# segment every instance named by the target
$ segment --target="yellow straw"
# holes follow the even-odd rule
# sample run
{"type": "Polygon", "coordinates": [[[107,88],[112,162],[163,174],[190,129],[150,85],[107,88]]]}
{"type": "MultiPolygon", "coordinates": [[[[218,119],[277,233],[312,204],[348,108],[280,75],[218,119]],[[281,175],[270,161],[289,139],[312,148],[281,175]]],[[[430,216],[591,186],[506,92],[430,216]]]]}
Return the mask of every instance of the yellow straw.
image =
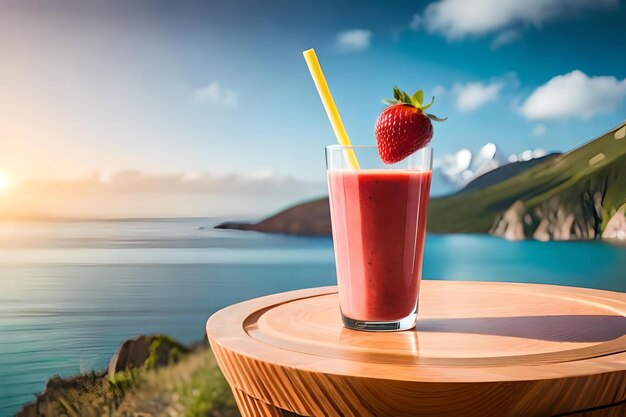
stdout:
{"type": "MultiPolygon", "coordinates": [[[[313,48],[303,52],[304,57],[329,119],[339,143],[344,146],[351,146],[350,140],[345,129],[338,111],[333,99],[322,70],[313,48]]],[[[359,169],[359,164],[353,149],[347,149],[345,152],[346,159],[351,168],[357,170],[359,169]]]]}

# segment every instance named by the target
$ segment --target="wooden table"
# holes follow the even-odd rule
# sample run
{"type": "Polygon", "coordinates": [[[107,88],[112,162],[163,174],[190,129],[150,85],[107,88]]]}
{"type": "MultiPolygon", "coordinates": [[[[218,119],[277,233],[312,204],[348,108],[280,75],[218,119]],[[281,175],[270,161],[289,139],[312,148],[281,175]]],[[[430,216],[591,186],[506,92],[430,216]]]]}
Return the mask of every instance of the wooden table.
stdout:
{"type": "Polygon", "coordinates": [[[389,333],[372,333],[349,330],[341,326],[336,287],[315,288],[267,296],[228,307],[214,314],[207,322],[207,334],[221,369],[229,382],[243,416],[419,416],[574,416],[579,417],[626,416],[626,294],[570,287],[507,283],[424,281],[421,290],[417,331],[389,333]]]}

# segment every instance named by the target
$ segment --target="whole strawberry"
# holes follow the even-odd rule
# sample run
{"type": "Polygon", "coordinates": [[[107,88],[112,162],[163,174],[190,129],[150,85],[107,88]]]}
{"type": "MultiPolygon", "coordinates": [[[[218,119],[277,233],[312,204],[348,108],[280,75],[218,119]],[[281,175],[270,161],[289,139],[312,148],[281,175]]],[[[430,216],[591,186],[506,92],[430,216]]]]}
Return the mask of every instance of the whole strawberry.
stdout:
{"type": "Polygon", "coordinates": [[[377,142],[378,152],[383,162],[390,164],[399,162],[418,150],[428,145],[433,135],[431,120],[441,122],[447,120],[424,112],[434,103],[434,96],[430,104],[422,105],[424,93],[421,89],[411,96],[394,86],[394,99],[384,100],[390,106],[379,115],[375,125],[375,133],[377,142]]]}

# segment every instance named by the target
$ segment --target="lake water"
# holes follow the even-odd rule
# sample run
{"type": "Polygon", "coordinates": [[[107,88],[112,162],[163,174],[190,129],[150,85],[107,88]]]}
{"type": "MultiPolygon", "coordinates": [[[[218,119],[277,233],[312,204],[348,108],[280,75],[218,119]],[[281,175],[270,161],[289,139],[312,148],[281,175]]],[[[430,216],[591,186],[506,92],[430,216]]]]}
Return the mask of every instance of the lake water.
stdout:
{"type": "MultiPolygon", "coordinates": [[[[83,222],[34,222],[0,223],[0,417],[10,416],[43,389],[46,380],[54,374],[67,375],[105,367],[121,340],[141,334],[163,332],[187,343],[203,339],[205,321],[212,312],[232,303],[275,292],[335,283],[332,244],[329,238],[301,238],[211,229],[221,219],[195,218],[83,222]]],[[[514,281],[572,285],[626,292],[626,248],[597,242],[523,242],[513,243],[487,236],[448,235],[427,237],[424,276],[429,279],[514,281]]]]}

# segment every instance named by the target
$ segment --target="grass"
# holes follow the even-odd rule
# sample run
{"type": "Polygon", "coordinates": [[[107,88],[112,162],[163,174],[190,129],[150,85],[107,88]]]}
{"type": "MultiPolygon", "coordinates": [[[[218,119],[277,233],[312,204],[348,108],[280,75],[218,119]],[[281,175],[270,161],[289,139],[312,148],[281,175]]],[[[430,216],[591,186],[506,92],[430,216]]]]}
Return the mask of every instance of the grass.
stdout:
{"type": "Polygon", "coordinates": [[[171,346],[168,353],[168,363],[176,363],[182,358],[183,352],[179,343],[169,336],[161,334],[153,335],[149,350],[149,355],[144,364],[144,368],[149,370],[156,368],[159,355],[158,352],[162,345],[167,344],[165,345],[171,346]]]}
{"type": "Polygon", "coordinates": [[[216,367],[200,367],[191,373],[189,380],[178,383],[175,388],[179,402],[184,410],[185,417],[203,417],[209,415],[219,415],[215,412],[220,412],[224,415],[236,415],[225,411],[231,409],[235,406],[229,388],[225,382],[221,373],[216,367]]]}
{"type": "Polygon", "coordinates": [[[187,354],[177,364],[154,370],[143,370],[133,377],[135,382],[131,389],[126,389],[124,397],[110,417],[120,417],[133,416],[142,413],[146,415],[169,417],[225,417],[238,416],[235,403],[228,385],[220,371],[210,350],[187,354]]]}
{"type": "Polygon", "coordinates": [[[145,366],[144,368],[119,372],[112,377],[102,374],[92,373],[65,380],[59,379],[49,401],[39,410],[37,415],[77,417],[232,417],[239,416],[234,399],[227,383],[220,371],[210,348],[183,355],[178,362],[171,365],[155,369],[145,366]]]}

